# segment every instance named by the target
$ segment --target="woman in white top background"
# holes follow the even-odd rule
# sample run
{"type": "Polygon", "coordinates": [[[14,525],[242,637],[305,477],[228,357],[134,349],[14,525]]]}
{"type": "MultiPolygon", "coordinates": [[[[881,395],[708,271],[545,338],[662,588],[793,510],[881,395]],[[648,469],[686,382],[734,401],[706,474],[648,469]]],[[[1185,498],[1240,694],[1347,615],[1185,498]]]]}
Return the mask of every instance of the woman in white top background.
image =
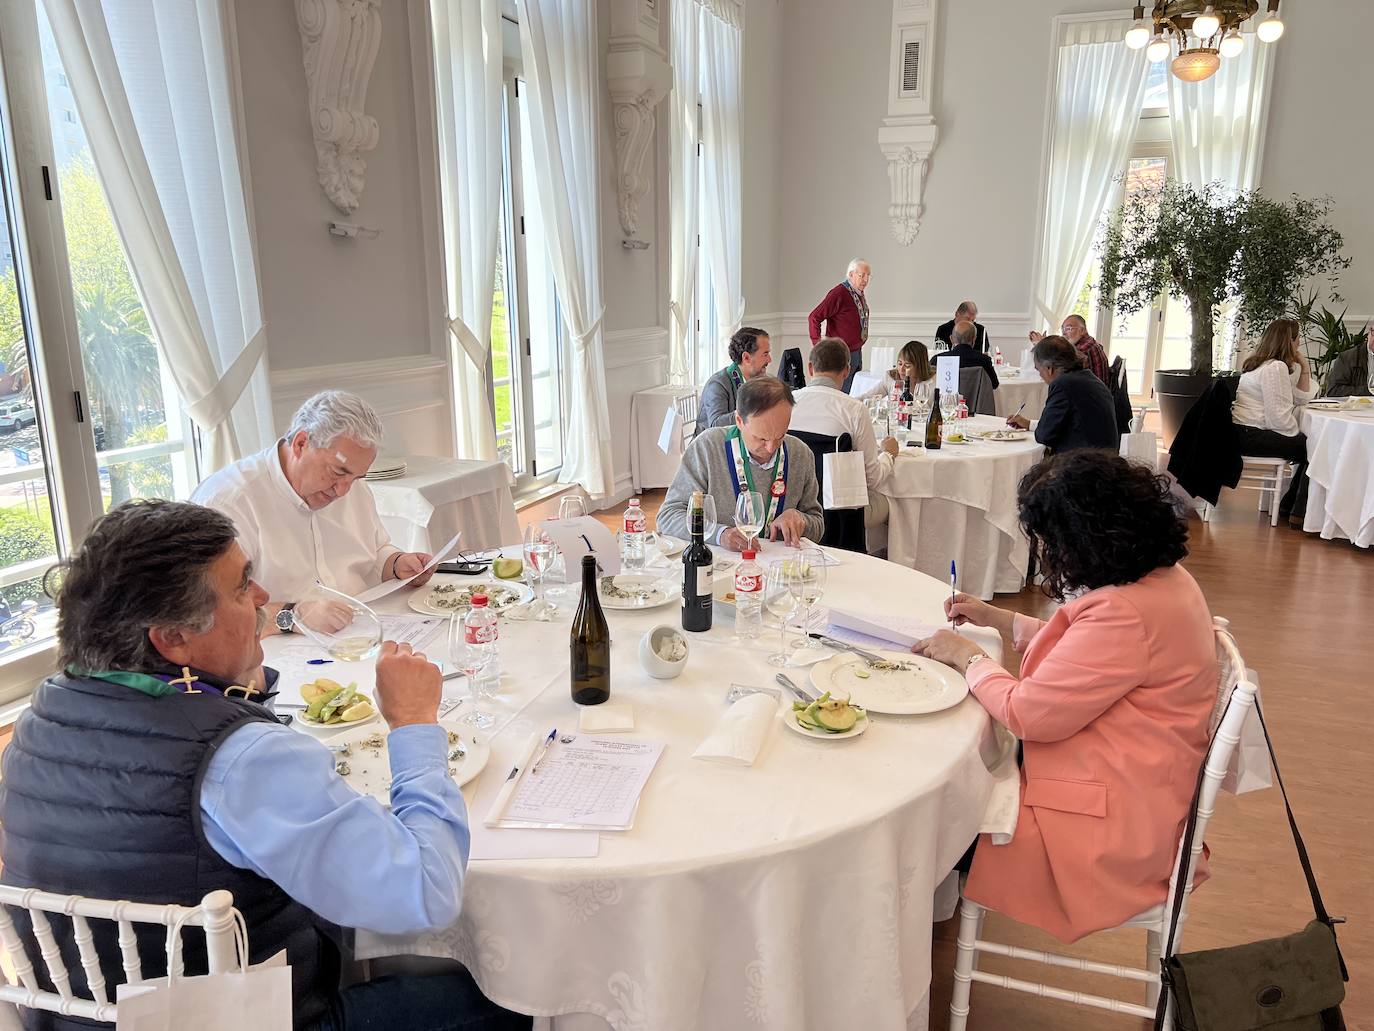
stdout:
{"type": "Polygon", "coordinates": [[[1241,451],[1245,456],[1282,458],[1298,464],[1298,472],[1280,504],[1280,515],[1301,525],[1307,494],[1307,451],[1305,434],[1301,432],[1298,414],[1299,408],[1316,395],[1316,388],[1307,359],[1302,349],[1299,323],[1292,319],[1277,319],[1267,327],[1253,352],[1244,362],[1232,411],[1232,419],[1240,439],[1241,451]]]}

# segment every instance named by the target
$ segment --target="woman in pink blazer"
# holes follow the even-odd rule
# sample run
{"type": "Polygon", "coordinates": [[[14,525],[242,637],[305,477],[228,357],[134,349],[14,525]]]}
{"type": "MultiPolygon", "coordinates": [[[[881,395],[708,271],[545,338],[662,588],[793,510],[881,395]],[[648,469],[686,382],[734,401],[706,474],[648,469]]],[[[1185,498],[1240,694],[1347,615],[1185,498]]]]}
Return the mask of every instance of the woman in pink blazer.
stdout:
{"type": "Polygon", "coordinates": [[[979,839],[964,894],[975,902],[1069,941],[1122,923],[1165,900],[1179,839],[1205,751],[1218,676],[1210,614],[1200,588],[1178,563],[1186,554],[1186,529],[1170,502],[1166,481],[1110,452],[1080,449],[1049,459],[1030,470],[1019,485],[1020,519],[1045,578],[1045,590],[1063,604],[1048,622],[1009,612],[962,594],[946,605],[956,622],[994,627],[1010,634],[1022,659],[1019,680],[985,655],[971,640],[944,630],[912,648],[964,672],[978,701],[1023,742],[1020,812],[1013,839],[1001,847],[979,839]]]}

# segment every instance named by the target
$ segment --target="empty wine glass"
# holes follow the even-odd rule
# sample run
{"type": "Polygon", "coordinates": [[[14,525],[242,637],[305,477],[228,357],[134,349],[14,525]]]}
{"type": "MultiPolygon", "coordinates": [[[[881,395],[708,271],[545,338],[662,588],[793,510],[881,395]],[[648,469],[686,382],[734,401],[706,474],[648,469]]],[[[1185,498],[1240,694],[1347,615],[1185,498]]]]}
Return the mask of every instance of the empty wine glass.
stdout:
{"type": "Polygon", "coordinates": [[[736,528],[746,539],[745,549],[756,549],[758,535],[762,528],[765,516],[763,496],[760,492],[751,490],[741,490],[736,500],[734,519],[736,528]]]}
{"type": "Polygon", "coordinates": [[[482,702],[494,694],[495,679],[483,675],[493,656],[489,645],[477,643],[468,643],[465,632],[464,613],[455,611],[450,618],[449,629],[449,654],[450,664],[465,677],[473,700],[473,709],[460,720],[479,729],[484,729],[496,722],[493,715],[482,711],[482,702]]]}
{"type": "Polygon", "coordinates": [[[782,560],[796,562],[795,575],[789,579],[789,585],[802,611],[802,649],[815,649],[823,646],[810,636],[812,608],[823,595],[826,582],[825,554],[818,546],[805,546],[797,550],[795,557],[782,560]]]}
{"type": "Polygon", "coordinates": [[[543,600],[543,584],[545,575],[554,562],[558,549],[541,524],[536,522],[528,525],[524,533],[523,548],[524,559],[534,572],[535,604],[536,611],[540,606],[543,600]]]}
{"type": "Polygon", "coordinates": [[[569,494],[560,498],[559,507],[559,519],[565,522],[574,519],[584,517],[586,513],[586,505],[585,500],[581,495],[569,494]]]}
{"type": "Polygon", "coordinates": [[[714,535],[720,527],[717,518],[715,499],[710,493],[704,493],[703,498],[703,525],[704,539],[708,544],[714,540],[714,535]]]}
{"type": "Polygon", "coordinates": [[[765,564],[764,605],[768,612],[778,619],[780,633],[778,651],[766,657],[768,664],[775,667],[786,667],[789,663],[789,652],[786,645],[787,622],[798,609],[798,600],[792,586],[796,568],[792,558],[776,558],[765,564]]]}
{"type": "Polygon", "coordinates": [[[378,654],[382,640],[381,619],[364,603],[348,595],[317,582],[296,605],[292,611],[294,627],[324,648],[331,658],[346,661],[360,661],[373,658],[378,654]]]}

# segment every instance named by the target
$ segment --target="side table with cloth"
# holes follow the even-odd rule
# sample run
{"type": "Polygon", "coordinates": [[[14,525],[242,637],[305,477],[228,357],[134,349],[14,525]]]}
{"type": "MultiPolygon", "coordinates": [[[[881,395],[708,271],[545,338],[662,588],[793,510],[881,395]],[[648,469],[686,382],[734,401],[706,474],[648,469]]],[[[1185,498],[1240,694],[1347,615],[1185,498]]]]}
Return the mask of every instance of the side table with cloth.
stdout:
{"type": "Polygon", "coordinates": [[[630,454],[633,489],[637,492],[647,489],[669,486],[677,472],[686,443],[684,429],[681,425],[675,425],[666,455],[659,447],[660,436],[667,413],[678,399],[695,393],[695,387],[663,385],[635,392],[631,398],[630,417],[631,423],[630,454]]]}
{"type": "Polygon", "coordinates": [[[1324,539],[1344,538],[1364,549],[1374,545],[1374,410],[1344,411],[1301,408],[1299,415],[1300,423],[1307,436],[1309,491],[1303,530],[1319,534],[1324,539]]]}
{"type": "MultiPolygon", "coordinates": [[[[1023,587],[1029,564],[1029,547],[1018,521],[1016,493],[1020,477],[1043,457],[1043,448],[1028,434],[1023,440],[1006,442],[972,441],[964,445],[945,444],[938,452],[904,446],[885,491],[890,501],[888,552],[889,560],[948,581],[950,560],[956,561],[960,590],[988,601],[997,593],[1014,593],[1023,587]]],[[[963,428],[978,432],[1006,429],[1005,420],[995,416],[978,416],[962,421],[963,428]]]]}
{"type": "Polygon", "coordinates": [[[368,482],[380,516],[395,545],[406,550],[433,553],[462,529],[461,549],[468,550],[495,548],[518,542],[521,537],[510,488],[515,478],[504,461],[466,460],[425,456],[404,456],[406,475],[391,479],[368,482]]]}
{"type": "MultiPolygon", "coordinates": [[[[358,959],[414,955],[462,960],[488,997],[520,1012],[551,1018],[555,1031],[694,1031],[701,1028],[861,1028],[883,1031],[926,1028],[934,892],[981,828],[1010,815],[981,754],[996,742],[990,718],[972,696],[942,713],[913,717],[879,717],[861,738],[839,742],[810,740],[774,724],[752,767],[728,766],[691,758],[724,711],[729,683],[776,686],[765,656],[776,647],[775,633],[742,645],[734,640],[730,609],[718,605],[712,631],[690,635],[691,656],[681,677],[667,685],[644,674],[636,655],[641,636],[656,624],[676,622],[676,604],[654,609],[606,612],[612,631],[612,701],[632,703],[636,728],[627,737],[666,743],[629,832],[602,833],[597,857],[472,860],[461,919],[446,931],[415,936],[356,935],[358,959]]],[[[487,710],[500,714],[485,771],[465,789],[474,821],[480,821],[530,735],[579,723],[569,695],[568,610],[553,622],[502,621],[501,660],[507,673],[487,710]]],[[[823,603],[856,611],[942,623],[948,584],[861,554],[830,551],[841,563],[828,569],[823,603]]],[[[989,655],[1001,657],[1000,639],[974,630],[989,655]]],[[[385,612],[404,610],[405,591],[379,602],[385,612]]],[[[676,563],[660,567],[676,579],[676,563]]]]}
{"type": "Polygon", "coordinates": [[[999,388],[994,394],[997,415],[1005,419],[1016,413],[1024,401],[1025,407],[1020,413],[1032,421],[1038,419],[1043,410],[1048,392],[1048,386],[1033,372],[1028,374],[1004,365],[999,371],[999,388]]]}

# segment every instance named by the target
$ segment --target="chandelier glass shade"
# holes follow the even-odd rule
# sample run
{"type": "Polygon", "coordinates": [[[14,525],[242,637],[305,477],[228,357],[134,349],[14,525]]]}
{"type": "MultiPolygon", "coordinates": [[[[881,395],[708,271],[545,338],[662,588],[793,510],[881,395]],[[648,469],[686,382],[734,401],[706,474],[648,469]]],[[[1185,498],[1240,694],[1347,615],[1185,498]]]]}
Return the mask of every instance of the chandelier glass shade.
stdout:
{"type": "MultiPolygon", "coordinates": [[[[1199,82],[1210,78],[1220,68],[1223,58],[1232,59],[1243,53],[1245,41],[1240,31],[1241,25],[1259,13],[1262,0],[1154,0],[1151,16],[1146,18],[1144,2],[1135,6],[1133,24],[1126,34],[1126,43],[1132,49],[1146,48],[1146,56],[1151,63],[1159,63],[1176,54],[1170,66],[1173,74],[1182,81],[1199,82]]],[[[1267,12],[1256,28],[1257,37],[1264,43],[1273,43],[1283,34],[1284,25],[1278,14],[1280,0],[1267,0],[1267,12]]]]}

